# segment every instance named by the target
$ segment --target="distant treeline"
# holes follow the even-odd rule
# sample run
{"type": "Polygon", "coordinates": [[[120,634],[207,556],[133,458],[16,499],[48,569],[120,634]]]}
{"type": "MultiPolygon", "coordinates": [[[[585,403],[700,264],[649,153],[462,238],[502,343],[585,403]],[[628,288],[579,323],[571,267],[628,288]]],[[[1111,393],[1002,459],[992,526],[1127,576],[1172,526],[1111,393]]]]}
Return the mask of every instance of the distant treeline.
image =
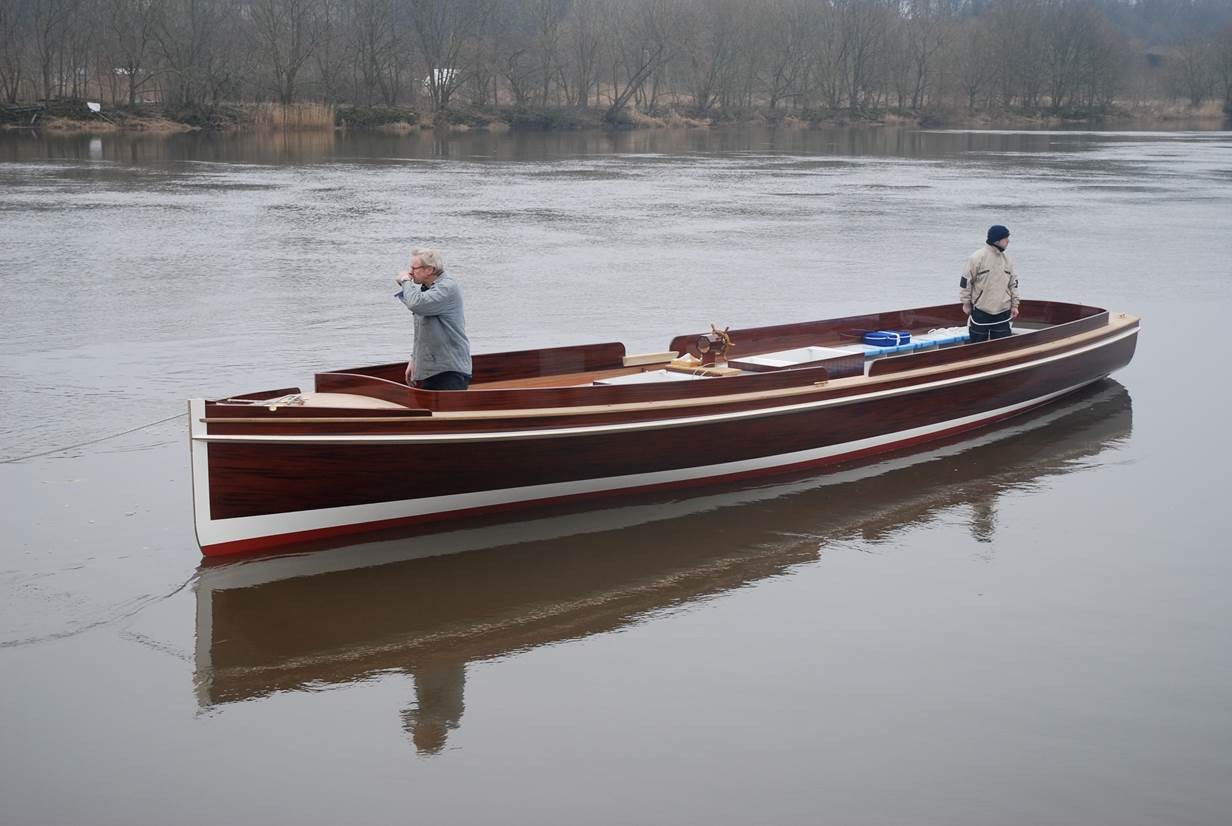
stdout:
{"type": "Polygon", "coordinates": [[[11,103],[69,97],[132,105],[155,102],[178,108],[258,101],[400,106],[436,111],[456,106],[600,109],[611,119],[667,109],[710,118],[759,111],[925,112],[934,109],[1092,114],[1118,103],[1176,100],[1198,105],[1215,98],[1232,108],[1232,0],[0,0],[0,98],[11,103]]]}

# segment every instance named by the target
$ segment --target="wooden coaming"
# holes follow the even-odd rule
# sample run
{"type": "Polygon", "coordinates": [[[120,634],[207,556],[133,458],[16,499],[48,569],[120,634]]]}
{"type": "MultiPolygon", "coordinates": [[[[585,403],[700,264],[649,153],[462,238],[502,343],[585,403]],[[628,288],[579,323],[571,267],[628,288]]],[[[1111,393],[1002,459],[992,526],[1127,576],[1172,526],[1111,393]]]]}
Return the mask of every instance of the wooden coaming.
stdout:
{"type": "MultiPolygon", "coordinates": [[[[1060,356],[1137,325],[1137,319],[1119,315],[1114,323],[1055,342],[1047,342],[997,355],[996,342],[953,349],[968,356],[963,360],[867,378],[861,376],[827,381],[824,369],[810,368],[678,384],[694,389],[693,395],[658,398],[643,391],[665,387],[653,385],[599,388],[557,388],[553,390],[517,391],[510,401],[523,400],[524,406],[432,412],[432,418],[408,423],[397,418],[396,411],[385,411],[388,421],[376,421],[365,411],[355,411],[348,424],[342,417],[328,425],[293,422],[305,408],[285,407],[264,418],[258,427],[220,423],[216,410],[241,418],[251,407],[212,405],[206,408],[210,434],[237,434],[250,433],[292,435],[324,433],[470,432],[498,428],[552,427],[636,421],[660,417],[671,411],[696,415],[754,409],[772,404],[808,401],[815,398],[851,396],[875,390],[904,389],[923,380],[958,378],[995,367],[1011,367],[1045,356],[1060,356]],[[562,390],[602,390],[616,403],[558,404],[562,390]],[[726,389],[726,393],[702,393],[712,387],[726,389]]],[[[468,393],[426,395],[461,397],[468,393]]],[[[1028,339],[1029,333],[1014,339],[1028,339]]]]}
{"type": "MultiPolygon", "coordinates": [[[[467,392],[437,392],[408,388],[404,381],[405,363],[399,363],[319,373],[315,378],[318,392],[343,392],[370,396],[410,407],[443,411],[517,409],[592,405],[756,391],[759,386],[685,382],[608,387],[590,385],[594,379],[633,371],[624,365],[625,349],[622,343],[604,343],[474,356],[474,382],[467,392]]],[[[949,305],[734,331],[731,358],[813,345],[830,346],[855,341],[862,330],[887,328],[919,330],[966,323],[958,305],[949,305]]],[[[1058,302],[1023,301],[1019,321],[1052,326],[981,345],[981,355],[1025,349],[1106,324],[1106,312],[1098,308],[1058,302]]],[[[869,372],[874,376],[971,358],[965,347],[949,348],[876,359],[869,372]]],[[[817,364],[828,367],[827,380],[862,373],[863,357],[851,357],[817,364]]],[[[674,337],[669,348],[675,352],[691,352],[698,335],[674,337]]],[[[746,382],[749,375],[724,380],[746,382]]]]}
{"type": "MultiPolygon", "coordinates": [[[[592,371],[610,370],[624,367],[625,347],[621,342],[590,344],[476,355],[472,357],[472,385],[592,371]]],[[[374,379],[406,387],[405,381],[406,361],[379,365],[350,368],[318,374],[318,390],[322,376],[344,375],[374,379]]],[[[342,385],[350,388],[362,384],[353,378],[342,385]]]]}
{"type": "MultiPolygon", "coordinates": [[[[957,303],[826,320],[734,330],[730,332],[733,344],[727,355],[731,358],[797,348],[812,345],[829,346],[855,342],[861,333],[872,330],[889,329],[925,330],[938,327],[966,326],[967,318],[957,303]]],[[[1106,311],[1099,308],[1061,302],[1026,300],[1021,302],[1019,321],[1024,324],[1058,325],[1097,315],[1106,311]]],[[[670,349],[700,357],[695,345],[700,332],[675,337],[671,342],[670,349]]]]}
{"type": "Polygon", "coordinates": [[[622,368],[626,352],[624,344],[619,342],[604,343],[518,351],[474,356],[472,360],[473,369],[472,380],[474,384],[523,378],[622,368]]]}
{"type": "Polygon", "coordinates": [[[326,393],[348,393],[369,396],[409,407],[415,407],[427,409],[427,405],[417,404],[412,395],[412,389],[402,381],[394,381],[360,373],[340,372],[317,373],[314,378],[314,385],[317,392],[326,393]]]}
{"type": "Polygon", "coordinates": [[[999,355],[1073,337],[1078,334],[1107,327],[1109,321],[1108,312],[1101,311],[1096,314],[1033,331],[1004,338],[975,344],[966,344],[934,350],[927,350],[876,359],[870,366],[869,376],[877,376],[938,365],[960,362],[977,356],[982,358],[999,355]]]}

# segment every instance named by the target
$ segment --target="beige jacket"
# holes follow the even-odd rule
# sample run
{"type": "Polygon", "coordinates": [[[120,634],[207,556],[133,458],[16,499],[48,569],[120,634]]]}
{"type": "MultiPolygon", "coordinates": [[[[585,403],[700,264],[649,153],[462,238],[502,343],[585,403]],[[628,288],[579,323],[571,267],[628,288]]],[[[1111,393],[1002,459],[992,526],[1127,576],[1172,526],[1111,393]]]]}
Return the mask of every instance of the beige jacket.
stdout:
{"type": "Polygon", "coordinates": [[[1019,302],[1017,277],[1010,258],[1006,253],[989,244],[985,245],[970,256],[960,282],[960,298],[964,312],[970,314],[973,306],[992,316],[1018,308],[1019,302]]]}

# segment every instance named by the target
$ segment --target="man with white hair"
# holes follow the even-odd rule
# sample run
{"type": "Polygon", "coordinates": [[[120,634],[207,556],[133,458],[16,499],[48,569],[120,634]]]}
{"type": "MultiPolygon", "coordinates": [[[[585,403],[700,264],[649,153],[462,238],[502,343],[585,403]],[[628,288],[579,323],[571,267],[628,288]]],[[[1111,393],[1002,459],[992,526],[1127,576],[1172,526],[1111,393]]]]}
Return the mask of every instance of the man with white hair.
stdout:
{"type": "Polygon", "coordinates": [[[472,369],[468,337],[465,332],[462,291],[457,282],[446,274],[441,253],[434,249],[412,249],[409,270],[399,273],[395,280],[402,288],[399,298],[414,315],[414,354],[407,367],[406,380],[409,385],[426,390],[466,390],[470,384],[472,369]]]}

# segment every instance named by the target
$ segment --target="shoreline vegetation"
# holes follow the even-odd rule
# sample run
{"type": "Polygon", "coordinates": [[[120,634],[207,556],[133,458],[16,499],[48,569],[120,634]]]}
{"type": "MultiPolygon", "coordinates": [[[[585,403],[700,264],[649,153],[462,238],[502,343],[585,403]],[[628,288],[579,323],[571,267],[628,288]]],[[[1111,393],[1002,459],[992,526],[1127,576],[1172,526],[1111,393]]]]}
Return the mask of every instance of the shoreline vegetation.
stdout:
{"type": "Polygon", "coordinates": [[[1033,110],[967,111],[959,109],[936,109],[920,112],[880,109],[860,111],[755,108],[746,111],[697,113],[685,107],[662,107],[647,113],[628,107],[613,118],[602,108],[589,109],[521,106],[459,107],[425,113],[411,107],[335,105],[312,103],[250,103],[168,107],[159,105],[115,106],[92,111],[83,100],[67,99],[23,104],[0,104],[0,130],[31,130],[60,135],[126,132],[171,135],[184,132],[359,131],[406,134],[422,131],[563,131],[587,129],[616,129],[709,128],[733,126],[771,126],[787,128],[818,128],[852,126],[884,126],[914,128],[1047,128],[1089,126],[1110,127],[1179,127],[1218,128],[1232,121],[1232,115],[1216,100],[1197,106],[1178,100],[1110,106],[1098,112],[1033,110]]]}
{"type": "Polygon", "coordinates": [[[1219,128],[1232,114],[1232,3],[1227,0],[156,0],[0,0],[0,122],[57,131],[320,130],[536,130],[684,128],[748,125],[807,127],[874,125],[933,128],[1042,128],[1064,126],[1219,128]]]}

